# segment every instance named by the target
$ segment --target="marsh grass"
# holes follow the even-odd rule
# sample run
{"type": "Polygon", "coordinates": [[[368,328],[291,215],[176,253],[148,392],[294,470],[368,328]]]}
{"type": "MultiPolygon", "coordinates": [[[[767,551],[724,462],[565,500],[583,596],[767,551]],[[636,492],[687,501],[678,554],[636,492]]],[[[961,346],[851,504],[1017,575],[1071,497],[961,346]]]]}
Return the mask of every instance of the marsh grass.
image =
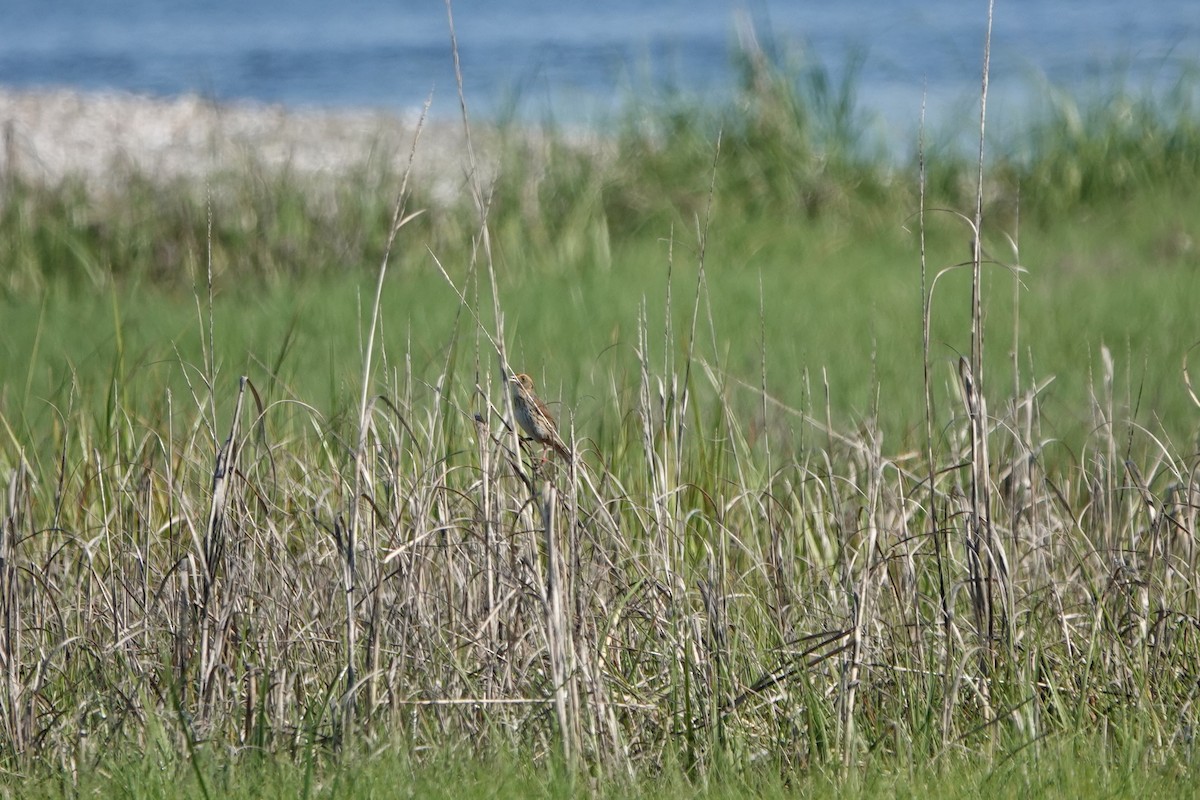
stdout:
{"type": "Polygon", "coordinates": [[[367,756],[301,757],[299,766],[287,757],[249,753],[224,761],[200,756],[200,774],[165,751],[148,758],[110,759],[74,784],[59,775],[23,785],[21,797],[130,796],[144,799],[215,796],[230,798],[306,798],[409,796],[437,798],[594,796],[604,798],[714,798],[766,797],[866,798],[884,796],[901,798],[1024,797],[1131,796],[1161,798],[1188,796],[1195,788],[1182,765],[1156,766],[1158,759],[1142,741],[1115,748],[1100,740],[1047,738],[1038,752],[1017,751],[996,766],[954,755],[899,771],[873,759],[847,779],[819,766],[800,774],[783,775],[770,768],[738,771],[720,768],[701,780],[692,780],[672,765],[658,774],[641,776],[637,782],[591,780],[574,775],[559,762],[532,764],[519,753],[503,752],[466,760],[441,753],[414,759],[401,744],[380,748],[367,756]]]}
{"type": "MultiPolygon", "coordinates": [[[[1036,237],[985,222],[1022,188],[1066,152],[993,163],[968,203],[959,195],[972,163],[898,177],[849,146],[835,155],[809,133],[814,106],[750,60],[746,115],[715,140],[697,120],[672,116],[650,130],[628,128],[603,160],[547,139],[539,169],[522,172],[516,155],[493,184],[473,175],[460,207],[402,190],[403,176],[360,175],[331,195],[259,176],[205,193],[137,181],[102,203],[71,187],[9,186],[1,218],[10,304],[35,288],[66,310],[99,292],[117,345],[92,374],[30,364],[24,390],[6,372],[1,457],[5,487],[0,544],[1,763],[12,785],[56,773],[64,793],[93,786],[97,764],[159,796],[237,792],[241,765],[282,758],[302,797],[338,793],[339,761],[396,755],[400,782],[443,763],[508,758],[561,769],[533,774],[548,794],[588,787],[711,786],[716,797],[752,785],[771,793],[811,780],[839,793],[882,768],[948,788],[937,765],[1027,791],[1045,757],[1075,786],[1132,787],[1130,775],[1190,779],[1200,641],[1195,540],[1200,493],[1195,414],[1172,358],[1149,371],[1182,396],[1145,412],[1136,365],[1157,356],[1141,341],[1091,340],[1076,331],[1070,409],[1086,430],[1062,441],[1049,414],[1041,330],[1027,324],[1043,275],[1017,272],[1036,237]],[[582,382],[587,394],[552,406],[578,457],[573,468],[526,448],[511,431],[503,376],[530,371],[550,401],[582,382]],[[150,313],[127,298],[159,300],[179,335],[172,353],[137,349],[127,326],[150,313]],[[751,244],[844,264],[870,252],[868,267],[813,279],[791,260],[741,261],[751,244]],[[983,242],[1020,242],[1019,254],[965,259],[971,228],[933,209],[983,207],[983,242]],[[907,290],[906,324],[846,297],[857,279],[907,290]],[[265,336],[247,333],[307,286],[310,299],[265,336]],[[789,338],[841,343],[828,359],[796,359],[789,338]],[[1072,772],[1071,742],[1089,743],[1078,763],[1114,765],[1111,772],[1072,772]],[[948,341],[969,367],[956,374],[936,348],[948,341]],[[113,757],[131,750],[151,757],[128,773],[113,757]],[[970,347],[971,324],[992,337],[978,355],[970,347]],[[340,327],[350,346],[327,343],[321,325],[340,327]],[[900,339],[907,355],[895,369],[887,342],[900,339]],[[846,413],[847,379],[863,401],[846,413]],[[784,287],[804,281],[803,306],[784,287]],[[631,280],[653,266],[654,284],[631,280]],[[877,237],[870,251],[846,243],[877,237]]],[[[1169,147],[1146,153],[1166,164],[1130,170],[1123,200],[1174,190],[1193,208],[1196,163],[1169,147]]],[[[1170,338],[1197,330],[1180,308],[1195,253],[1180,245],[1152,309],[1170,338]]],[[[1051,229],[1063,215],[1103,216],[1110,192],[1066,188],[1054,203],[1020,205],[1022,225],[1051,229]]],[[[1063,139],[1082,176],[1105,169],[1108,151],[1063,139]]],[[[54,325],[42,305],[23,341],[39,342],[54,325]]],[[[1166,137],[1188,142],[1195,120],[1184,116],[1166,137]]],[[[827,105],[837,121],[850,105],[842,88],[827,105]]]]}

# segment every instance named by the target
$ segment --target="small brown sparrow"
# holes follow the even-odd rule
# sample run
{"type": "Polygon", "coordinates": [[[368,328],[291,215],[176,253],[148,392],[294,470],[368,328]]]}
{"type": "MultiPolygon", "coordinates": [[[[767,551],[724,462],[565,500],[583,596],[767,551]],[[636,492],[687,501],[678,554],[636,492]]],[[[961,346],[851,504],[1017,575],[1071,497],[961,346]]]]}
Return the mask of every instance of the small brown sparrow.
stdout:
{"type": "Polygon", "coordinates": [[[567,461],[571,461],[571,453],[560,436],[554,419],[545,405],[536,395],[532,379],[527,374],[516,374],[510,378],[512,402],[516,419],[521,429],[532,439],[542,445],[551,447],[567,461]]]}

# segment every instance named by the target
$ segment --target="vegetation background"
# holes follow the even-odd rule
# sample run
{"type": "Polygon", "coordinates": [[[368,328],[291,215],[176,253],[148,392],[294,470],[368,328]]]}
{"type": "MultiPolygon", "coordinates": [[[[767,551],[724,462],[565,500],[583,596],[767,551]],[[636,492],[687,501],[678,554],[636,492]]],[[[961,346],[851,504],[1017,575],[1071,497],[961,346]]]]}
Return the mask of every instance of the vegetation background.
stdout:
{"type": "Polygon", "coordinates": [[[372,796],[376,794],[793,794],[1171,794],[1194,788],[1200,621],[1194,536],[1200,504],[1200,408],[1192,379],[1200,335],[1200,126],[1195,79],[1185,73],[1166,96],[1119,85],[1086,107],[1055,93],[1031,127],[974,155],[933,132],[900,162],[862,138],[852,76],[836,85],[820,65],[793,66],[744,52],[737,101],[719,110],[639,97],[604,140],[583,145],[563,132],[504,129],[487,145],[500,166],[488,176],[466,164],[461,194],[449,199],[370,163],[333,181],[250,169],[213,176],[205,186],[125,173],[101,193],[76,181],[48,187],[7,175],[0,210],[4,335],[0,343],[0,472],[7,486],[0,546],[1,787],[9,795],[372,796]],[[545,459],[510,433],[504,378],[530,372],[578,455],[573,466],[545,459]]]}

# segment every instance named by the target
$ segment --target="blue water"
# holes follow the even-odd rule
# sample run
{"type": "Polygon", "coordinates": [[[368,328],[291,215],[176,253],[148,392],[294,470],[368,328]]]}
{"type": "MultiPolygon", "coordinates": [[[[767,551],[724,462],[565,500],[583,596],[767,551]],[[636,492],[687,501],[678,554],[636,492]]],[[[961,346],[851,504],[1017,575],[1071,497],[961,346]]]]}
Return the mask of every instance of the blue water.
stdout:
{"type": "MultiPolygon", "coordinates": [[[[588,124],[608,118],[634,91],[668,86],[702,99],[728,97],[734,77],[730,66],[739,17],[754,21],[760,39],[793,47],[838,73],[855,52],[864,58],[857,85],[860,105],[890,125],[914,124],[926,90],[933,116],[968,116],[978,96],[987,3],[956,0],[859,0],[806,2],[705,0],[457,0],[453,7],[468,103],[476,115],[547,118],[588,124]]],[[[445,4],[438,0],[4,0],[0,16],[0,84],[23,88],[57,86],[122,90],[166,96],[195,92],[223,100],[254,100],[303,106],[417,109],[432,90],[434,115],[454,115],[458,109],[445,4]]],[[[1195,0],[1000,0],[996,3],[992,66],[996,103],[1020,103],[1035,73],[1075,91],[1111,79],[1115,66],[1132,83],[1161,86],[1176,79],[1183,64],[1200,63],[1200,4],[1195,0]]]]}

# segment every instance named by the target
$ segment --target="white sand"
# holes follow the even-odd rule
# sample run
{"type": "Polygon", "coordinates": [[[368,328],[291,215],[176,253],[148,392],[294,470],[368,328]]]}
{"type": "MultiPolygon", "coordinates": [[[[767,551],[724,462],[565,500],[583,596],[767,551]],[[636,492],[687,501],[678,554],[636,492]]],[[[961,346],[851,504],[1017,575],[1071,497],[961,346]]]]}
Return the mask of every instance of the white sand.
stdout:
{"type": "MultiPolygon", "coordinates": [[[[0,87],[0,175],[15,173],[25,180],[55,184],[70,176],[83,179],[89,187],[101,190],[111,187],[117,178],[135,173],[165,182],[180,179],[201,179],[218,173],[245,172],[248,167],[270,170],[286,169],[297,176],[335,176],[360,167],[400,170],[407,164],[419,116],[407,117],[372,111],[330,111],[286,109],[281,106],[241,103],[220,106],[196,96],[161,99],[116,92],[84,93],[72,90],[17,91],[0,87]]],[[[438,197],[456,197],[467,184],[467,151],[461,124],[438,122],[424,126],[414,162],[413,179],[438,197]]],[[[485,142],[476,141],[481,173],[491,171],[485,142]]]]}

